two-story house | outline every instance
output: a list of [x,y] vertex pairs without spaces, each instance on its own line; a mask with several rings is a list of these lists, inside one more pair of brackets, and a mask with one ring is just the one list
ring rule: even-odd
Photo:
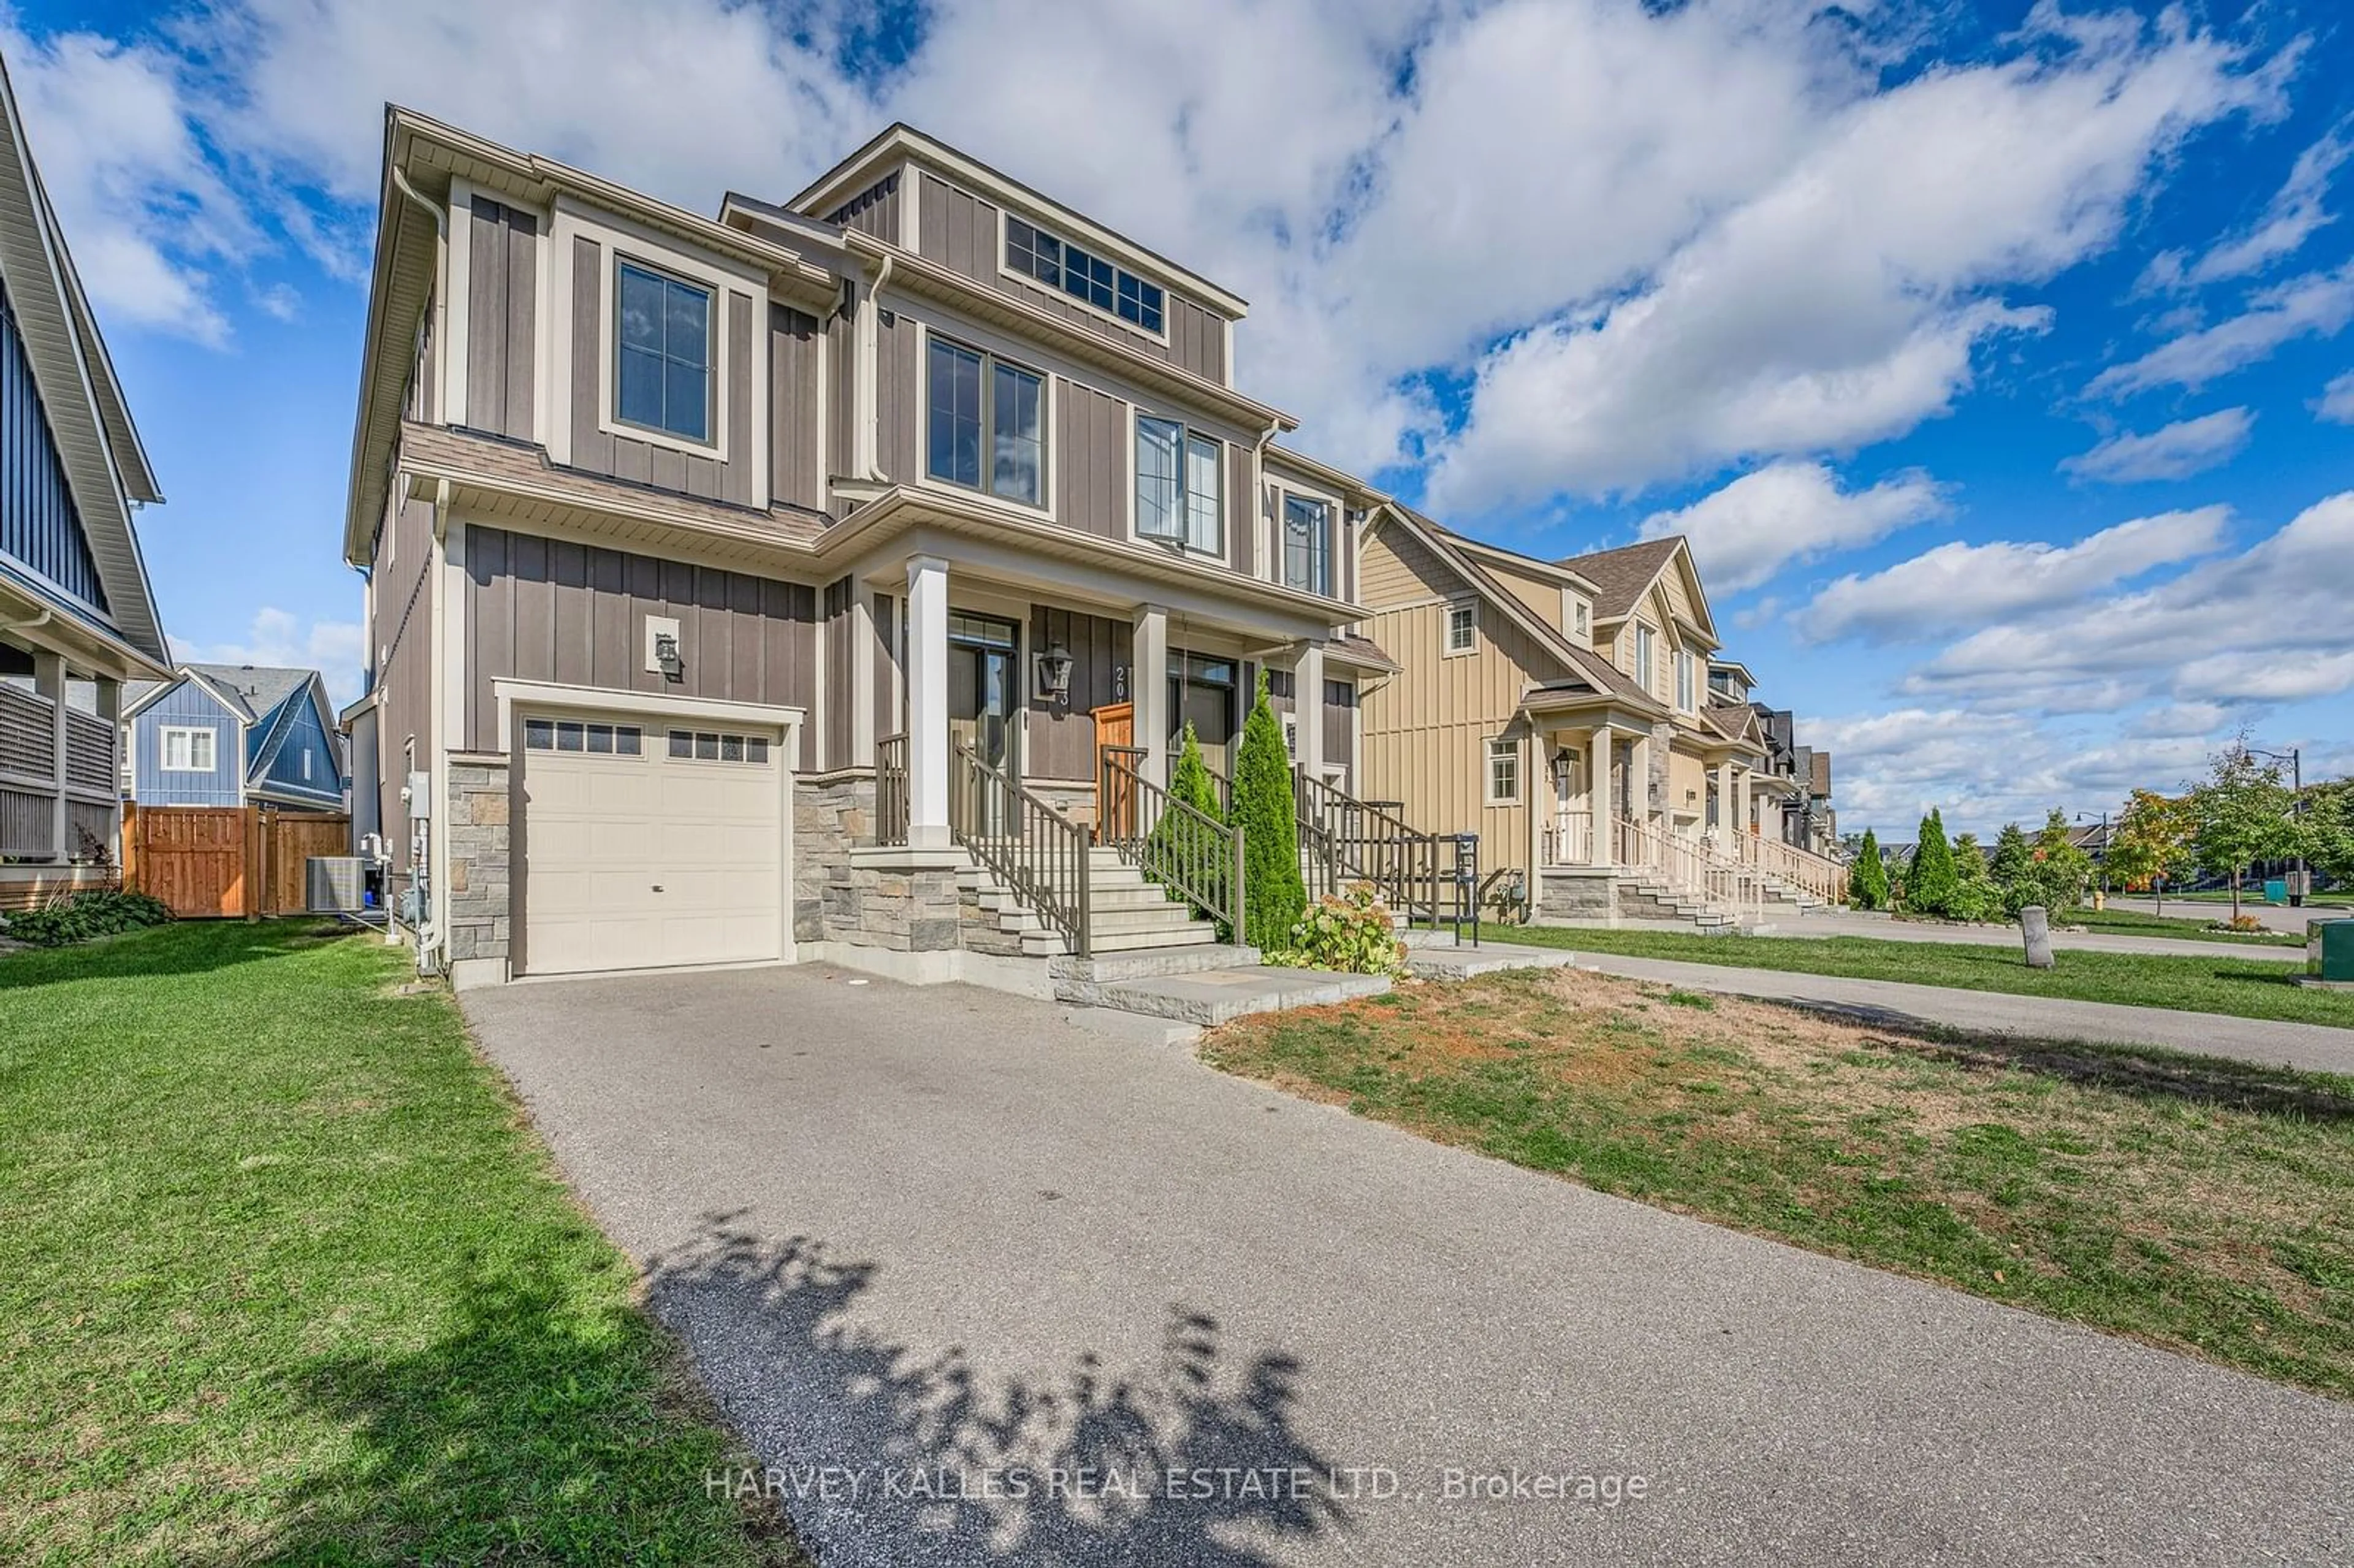
[[1835,855],[1840,843],[1832,790],[1831,753],[1797,744],[1795,714],[1754,699],[1755,678],[1738,662],[1718,661],[1710,664],[1711,694],[1721,704],[1752,710],[1766,758],[1754,783],[1752,832],[1776,834],[1786,842],[1818,855]]
[[[395,900],[428,957],[468,984],[519,974],[843,956],[916,978],[946,977],[995,939],[974,910],[974,856],[1051,903],[1055,856],[1093,866],[1105,853],[1069,827],[1133,833],[1132,793],[1161,779],[1170,740],[1189,721],[1214,754],[1232,742],[1262,670],[1310,774],[1346,781],[1360,768],[1358,689],[1389,665],[1352,627],[1370,489],[1278,444],[1294,421],[1234,384],[1234,340],[1246,305],[1220,285],[920,132],[896,125],[787,200],[731,194],[709,218],[398,109],[390,110],[344,547],[364,577],[369,693],[349,711],[359,813],[389,846]],[[1157,891],[1054,905],[1066,926],[1090,909],[1098,949],[1197,939]]]
[[0,909],[26,907],[56,893],[106,881],[120,860],[121,829],[116,740],[123,683],[165,675],[169,656],[134,530],[134,509],[163,499],[31,154],[4,65],[0,65]]
[[173,679],[132,688],[124,710],[124,779],[129,798],[147,807],[235,808],[261,803],[300,810],[341,811],[346,804],[336,717],[318,671],[249,665],[190,664],[179,667]]
[[1678,536],[1548,562],[1465,537],[1405,507],[1386,503],[1376,508],[1363,548],[1363,630],[1398,663],[1394,676],[1366,684],[1363,711],[1363,793],[1396,801],[1421,828],[1480,836],[1482,866],[1520,871],[1535,916],[1572,918],[1683,913],[1755,905],[1788,892],[1828,898],[1840,885],[1836,867],[1762,842],[1757,827],[1766,746],[1754,713],[1712,696],[1708,673],[1722,644],[1689,546]]

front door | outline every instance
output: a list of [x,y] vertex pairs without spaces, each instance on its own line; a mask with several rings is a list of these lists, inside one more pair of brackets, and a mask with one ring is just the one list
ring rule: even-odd
[[1555,863],[1583,864],[1590,856],[1590,803],[1584,778],[1585,759],[1575,748],[1557,751],[1553,761],[1553,788],[1555,796]]
[[[982,763],[1011,779],[1019,772],[1013,730],[1021,687],[1017,678],[1018,629],[1013,622],[974,615],[952,614],[949,618],[948,654],[951,745],[970,747]],[[992,833],[1002,831],[1002,801],[995,791],[982,790],[972,803],[980,814],[973,823],[978,831]]]
[[1172,653],[1170,657],[1170,734],[1174,759],[1174,741],[1190,721],[1202,748],[1214,771],[1231,776],[1230,747],[1239,726],[1239,665],[1235,660],[1200,654]]

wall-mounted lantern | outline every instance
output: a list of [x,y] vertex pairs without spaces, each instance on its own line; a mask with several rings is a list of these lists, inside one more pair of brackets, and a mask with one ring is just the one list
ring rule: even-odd
[[657,633],[654,639],[654,660],[662,673],[668,679],[675,681],[682,677],[684,666],[677,636],[671,633]]
[[1062,643],[1056,641],[1035,656],[1039,694],[1050,699],[1058,706],[1067,705],[1074,663],[1073,656]]

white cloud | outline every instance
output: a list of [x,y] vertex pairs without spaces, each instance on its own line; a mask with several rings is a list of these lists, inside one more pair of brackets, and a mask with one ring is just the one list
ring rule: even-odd
[[2221,545],[2230,510],[2218,506],[2138,519],[2107,528],[2065,548],[2043,543],[1946,544],[1869,577],[1849,574],[1827,587],[1798,620],[1803,631],[1819,641],[1854,635],[1876,641],[1925,640],[1968,628],[2068,605],[2157,567],[2211,553]]
[[179,662],[315,669],[320,671],[332,700],[340,706],[359,696],[366,654],[363,628],[355,622],[303,619],[276,607],[257,610],[244,638],[217,642],[182,643],[175,640],[174,653]]
[[2309,336],[2332,337],[2354,318],[2354,262],[2333,270],[2309,273],[2256,294],[2244,313],[2173,338],[2137,359],[2103,370],[2086,387],[2091,395],[2122,397],[2171,385],[2196,391],[2212,381],[2268,357],[2285,344]]
[[[2238,110],[2271,107],[2274,86],[2212,37],[2110,16],[2075,29],[2075,48],[2052,41],[2000,64],[1931,70],[1887,90],[1845,98],[1823,113],[1771,180],[1709,221],[1628,291],[1582,302],[1513,338],[1479,366],[1468,421],[1441,454],[1430,484],[1435,503],[1479,509],[1564,489],[1617,493],[1744,456],[1845,450],[1900,434],[1945,411],[1973,381],[1976,352],[1999,334],[2041,330],[2047,315],[2004,301],[2004,285],[2044,280],[2110,245],[2156,163],[2194,128]],[[2039,6],[2036,26],[2054,26],[2059,14]]]
[[2145,738],[2211,737],[2224,733],[2232,720],[2232,709],[2212,702],[2162,703],[2143,713],[2127,726],[2127,734]]
[[1857,492],[1841,491],[1837,475],[1825,464],[1782,461],[1745,475],[1684,508],[1652,514],[1640,525],[1645,539],[1683,534],[1712,588],[1727,594],[1759,586],[1793,563],[1869,544],[1903,528],[1941,514],[1946,509],[1938,486],[1924,474],[1907,474]]
[[2314,407],[2317,417],[2325,421],[2342,424],[2354,424],[2354,371],[2335,377],[2324,389],[2323,395]]
[[2301,153],[2287,179],[2253,225],[2221,239],[2193,261],[2181,250],[2168,250],[2154,258],[2144,276],[2143,287],[2153,290],[2186,290],[2260,272],[2277,260],[2298,250],[2312,235],[2336,219],[2323,206],[2333,176],[2354,151],[2354,143],[2339,127]]
[[2187,478],[2229,461],[2246,446],[2254,419],[2247,407],[2236,407],[2199,418],[2174,422],[2147,434],[2122,433],[2102,441],[2086,452],[2062,461],[2059,469],[2078,478],[2111,482],[2129,482]]
[[227,341],[229,324],[212,297],[210,268],[251,256],[264,243],[240,201],[214,169],[192,123],[182,60],[153,46],[128,46],[83,31],[32,39],[0,9],[0,53],[6,57],[30,143],[85,288],[110,318],[213,344]]
[[2039,619],[2011,619],[1988,625],[1948,647],[1907,677],[1907,690],[1981,704],[2014,704],[2020,695],[2105,691],[2113,699],[2098,705],[2112,710],[2149,697],[2229,705],[2311,699],[2354,688],[2354,624],[2344,607],[2354,596],[2354,491],[2324,499],[2246,551],[2204,561],[2153,588],[2103,598],[2088,597]]

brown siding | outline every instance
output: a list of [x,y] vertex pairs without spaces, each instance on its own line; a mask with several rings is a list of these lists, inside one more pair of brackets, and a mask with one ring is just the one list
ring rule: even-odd
[[535,319],[536,279],[536,233],[534,217],[479,195],[472,198],[470,222],[466,423],[472,428],[527,440],[534,436]]
[[1058,517],[1067,526],[1108,539],[1126,538],[1128,468],[1125,407],[1120,399],[1059,377],[1056,391],[1059,410],[1055,433]]
[[729,461],[683,452],[671,447],[610,433],[599,428],[599,368],[613,349],[601,314],[603,249],[594,238],[574,238],[573,309],[572,465],[586,471],[705,498],[742,504],[757,503],[756,475],[760,460],[751,419],[756,377],[767,374],[757,332],[757,302],[747,292],[726,291],[719,301],[727,380]]
[[1237,442],[1229,446],[1227,524],[1232,538],[1231,557],[1235,570],[1246,577],[1257,576],[1256,548],[1258,505],[1253,484],[1253,467],[1250,450]]
[[901,172],[896,169],[826,216],[826,221],[855,228],[887,243],[900,243]]
[[[1078,323],[1106,338],[1223,384],[1226,380],[1224,346],[1224,317],[1172,290],[1166,290],[1164,322],[1171,341],[1163,342],[1082,305],[1063,294],[1006,274],[1001,268],[999,208],[927,173],[922,175],[917,252],[980,283]],[[1053,232],[1056,225],[1042,217],[1041,226]]]
[[1128,623],[1079,612],[1038,605],[1032,614],[1031,652],[1042,652],[1058,642],[1074,657],[1069,701],[1061,706],[1036,694],[1035,682],[1025,677],[1029,708],[1026,771],[1034,779],[1092,780],[1095,775],[1096,735],[1090,710],[1114,702],[1114,673],[1132,657],[1132,631]]
[[381,822],[397,877],[408,875],[409,822],[399,795],[409,763],[406,744],[414,736],[418,766],[429,766],[432,744],[431,657],[432,605],[429,569],[433,552],[431,503],[410,500],[394,506],[377,540],[374,558],[376,621],[368,630],[368,654],[377,661],[374,682],[385,694],[378,732],[377,762]]
[[913,318],[894,313],[889,323],[877,323],[876,452],[878,463],[886,478],[904,482],[919,478],[922,421],[919,333]]
[[789,306],[770,305],[771,498],[774,503],[823,510],[826,504],[827,460],[822,448],[820,330],[817,319]]
[[[1323,727],[1323,760],[1327,766],[1348,767],[1352,761],[1354,715],[1357,703],[1356,687],[1352,682],[1327,680],[1322,696]],[[1353,778],[1349,781],[1353,790]]]
[[[802,707],[816,720],[814,592],[807,586],[478,525],[465,533],[468,696],[467,746],[479,751],[498,749],[493,680],[508,678]],[[679,620],[684,675],[675,684],[644,667],[642,621],[649,615]]]
[[834,315],[826,324],[827,340],[826,350],[830,384],[828,391],[832,473],[849,476],[856,471],[855,420],[856,398],[855,332],[852,315],[844,313]]
[[897,656],[896,600],[891,594],[874,593],[871,617],[875,646],[873,660],[873,735],[879,739],[896,732],[895,704]]
[[861,760],[851,756],[853,720],[851,693],[855,624],[853,610],[855,583],[846,576],[824,587],[822,598],[825,683],[829,695],[842,698],[824,702],[822,718],[823,748],[812,765],[831,769],[845,767]]

